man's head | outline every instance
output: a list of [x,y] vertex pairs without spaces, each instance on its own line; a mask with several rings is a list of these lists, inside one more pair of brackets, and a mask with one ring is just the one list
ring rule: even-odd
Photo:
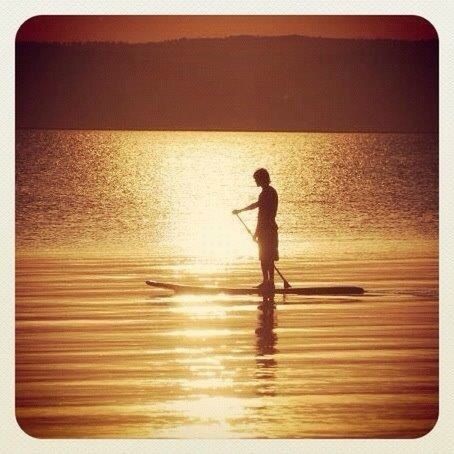
[[270,176],[267,170],[263,168],[260,168],[254,172],[253,176],[258,187],[259,186],[266,186],[270,184]]

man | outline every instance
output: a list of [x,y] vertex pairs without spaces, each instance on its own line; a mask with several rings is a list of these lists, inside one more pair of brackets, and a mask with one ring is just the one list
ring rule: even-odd
[[276,191],[270,184],[270,177],[267,169],[261,168],[256,171],[253,176],[257,185],[263,188],[259,196],[258,201],[244,208],[231,211],[235,215],[241,212],[258,208],[258,218],[257,225],[254,236],[254,240],[259,244],[259,256],[263,276],[263,280],[261,284],[256,287],[266,290],[274,290],[274,261],[279,260],[278,247],[278,227],[275,220],[278,204],[278,196]]

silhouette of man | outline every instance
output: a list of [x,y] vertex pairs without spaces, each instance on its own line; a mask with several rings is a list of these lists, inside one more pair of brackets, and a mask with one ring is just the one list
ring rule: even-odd
[[270,177],[268,171],[263,168],[259,168],[253,175],[256,184],[262,188],[258,201],[241,209],[233,210],[232,214],[238,214],[243,211],[252,210],[258,208],[258,215],[257,226],[254,235],[254,240],[259,244],[259,257],[261,265],[263,280],[257,287],[261,289],[274,289],[274,261],[279,260],[278,247],[278,227],[275,220],[278,204],[278,196],[276,191],[270,184]]

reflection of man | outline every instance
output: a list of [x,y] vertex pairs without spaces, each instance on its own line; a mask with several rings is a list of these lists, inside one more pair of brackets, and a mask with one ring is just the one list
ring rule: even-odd
[[237,214],[243,211],[259,208],[258,215],[257,227],[253,238],[258,242],[259,248],[259,256],[263,277],[263,282],[257,287],[261,289],[274,289],[274,261],[279,260],[278,247],[278,228],[275,220],[278,204],[278,196],[276,191],[270,184],[270,176],[266,169],[261,168],[256,171],[253,176],[257,185],[263,188],[260,194],[258,201],[244,208],[237,210],[233,210],[232,214]]

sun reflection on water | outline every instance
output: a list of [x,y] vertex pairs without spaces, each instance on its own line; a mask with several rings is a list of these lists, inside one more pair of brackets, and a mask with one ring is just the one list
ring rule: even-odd
[[207,306],[195,305],[193,306],[184,306],[176,308],[171,309],[171,312],[180,313],[184,313],[193,318],[198,318],[221,319],[225,319],[228,313],[227,308],[220,306]]
[[234,381],[229,378],[207,378],[205,379],[195,379],[187,381],[183,384],[183,389],[194,389],[198,390],[207,389],[220,389],[229,388],[233,387]]
[[177,330],[169,331],[164,335],[169,336],[175,336],[188,337],[199,338],[214,337],[231,336],[234,334],[233,330],[227,329],[184,329],[182,330]]
[[204,396],[197,399],[170,401],[165,405],[166,409],[172,410],[198,418],[221,420],[225,420],[232,417],[237,417],[244,413],[244,407],[243,400],[240,398],[219,396]]
[[240,418],[246,414],[246,410],[244,404],[244,400],[240,398],[219,396],[204,396],[194,399],[168,401],[164,406],[163,410],[173,413],[178,413],[182,417],[190,418],[191,424],[177,426],[170,429],[166,429],[165,434],[166,437],[192,438],[196,437],[211,438],[228,437],[234,434],[230,420]]
[[[239,173],[242,163],[232,158],[232,153],[242,154],[238,144],[232,143],[228,135],[218,135],[215,140],[203,140],[203,134],[199,140],[194,141],[193,136],[183,134],[178,137],[179,147],[172,147],[172,153],[162,154],[160,165],[162,169],[159,184],[159,194],[165,199],[166,213],[163,219],[166,226],[163,240],[174,245],[183,255],[210,260],[200,263],[199,270],[204,272],[216,261],[230,261],[242,255],[250,255],[256,252],[255,246],[231,213],[232,209],[247,202],[249,198],[255,199],[259,192],[252,187],[250,174],[256,169],[245,169],[244,173],[243,187],[239,191],[233,189],[232,184],[242,184],[232,179],[232,175]],[[150,214],[156,210],[151,198],[149,204]],[[155,157],[150,156],[150,167],[155,163]],[[245,190],[249,192],[249,196],[245,198]]]

